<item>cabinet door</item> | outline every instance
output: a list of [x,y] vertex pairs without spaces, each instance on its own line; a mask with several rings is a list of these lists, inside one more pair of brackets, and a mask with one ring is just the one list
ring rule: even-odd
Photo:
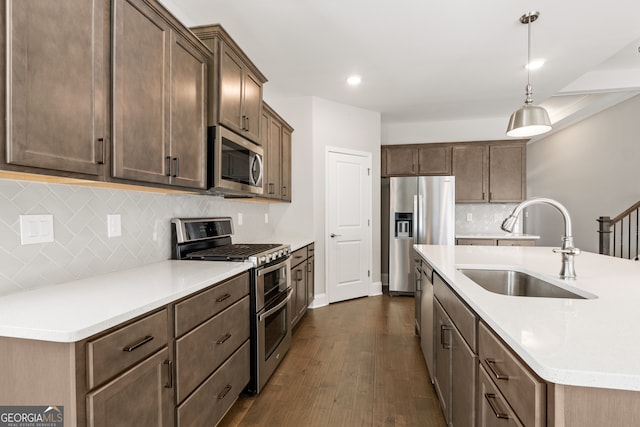
[[173,396],[171,365],[168,361],[168,350],[165,348],[111,382],[87,395],[87,406],[88,426],[95,427],[167,427],[174,425]]
[[267,196],[271,198],[280,199],[282,186],[281,179],[282,142],[282,125],[277,121],[269,118],[268,132],[269,134],[267,152],[267,164],[266,168],[267,172]]
[[260,120],[262,108],[262,86],[259,80],[252,73],[245,71],[243,78],[243,94],[242,111],[244,118],[244,131],[243,135],[256,143],[260,143]]
[[434,370],[434,291],[429,267],[424,263],[422,265],[422,277],[421,284],[422,288],[421,299],[421,323],[420,327],[421,333],[420,339],[422,352],[425,359],[431,380],[433,381],[435,373]]
[[488,182],[487,171],[488,167],[487,152],[487,147],[484,145],[480,146],[466,145],[464,146],[454,146],[452,149],[452,172],[455,177],[456,202],[486,202],[488,194]]
[[526,161],[525,157],[526,149],[525,145],[493,145],[489,147],[489,179],[490,191],[489,200],[492,202],[519,202],[524,200],[526,190],[525,185]]
[[451,422],[451,384],[452,380],[451,375],[451,348],[452,332],[453,326],[441,305],[434,299],[434,322],[435,326],[434,330],[436,343],[434,352],[435,366],[434,386],[440,401],[444,416],[448,424]]
[[428,146],[421,146],[418,150],[418,159],[419,169],[418,174],[422,176],[437,175],[442,175],[446,176],[451,174],[451,146],[444,146],[436,145],[432,147]]
[[282,187],[281,194],[282,200],[288,201],[292,201],[292,180],[291,176],[292,160],[292,146],[291,142],[292,138],[292,134],[290,130],[283,126],[282,139],[281,171],[281,177],[282,181],[281,186]]
[[207,58],[193,47],[178,34],[172,31],[171,72],[171,154],[173,164],[171,172],[172,177],[171,184],[195,188],[206,188],[206,180],[206,64]]
[[452,375],[451,398],[451,424],[456,427],[474,427],[476,407],[476,392],[478,361],[477,357],[467,344],[458,330],[454,326],[451,330],[451,365]]
[[307,290],[306,286],[307,282],[306,280],[307,274],[307,264],[306,261],[299,264],[294,268],[292,269],[292,273],[295,289],[294,299],[295,297],[295,324],[299,321],[305,313],[307,308]]
[[479,384],[478,388],[479,392],[478,411],[478,427],[523,427],[500,392],[493,383],[483,366],[479,366]]
[[398,147],[388,146],[387,151],[386,168],[387,176],[406,176],[417,175],[418,168],[417,149],[413,147]]
[[114,35],[113,58],[114,63],[113,88],[113,177],[157,183],[168,183],[170,162],[169,141],[169,75],[170,31],[166,22],[141,0],[115,0],[114,5]]
[[239,133],[243,133],[242,121],[242,104],[243,68],[242,61],[225,43],[221,42],[220,85],[220,101],[219,122],[229,128]]
[[313,302],[315,289],[314,284],[314,278],[315,270],[314,257],[312,256],[307,259],[307,297],[306,301],[307,307]]
[[104,141],[107,136],[109,71],[108,47],[109,41],[109,2],[104,0],[90,1],[74,0],[41,1],[33,0],[10,0],[6,2],[7,22],[7,86],[7,133],[6,162],[12,164],[94,175],[102,175],[104,159]]

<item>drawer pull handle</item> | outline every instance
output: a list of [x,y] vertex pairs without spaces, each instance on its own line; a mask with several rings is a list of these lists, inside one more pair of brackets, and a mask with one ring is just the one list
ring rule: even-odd
[[155,338],[152,336],[145,336],[145,337],[140,340],[140,341],[130,345],[124,347],[123,350],[125,352],[131,352],[149,342],[153,340]]
[[499,372],[496,366],[496,362],[494,359],[486,358],[485,360],[491,372],[495,377],[498,380],[508,380],[509,376]]
[[167,360],[163,363],[167,366],[168,376],[168,380],[166,384],[163,386],[166,388],[172,388],[173,386],[173,373],[172,362],[171,360]]
[[216,344],[222,344],[228,340],[232,336],[231,333],[228,333],[216,341]]
[[216,302],[222,302],[231,297],[231,295],[227,293],[227,294],[224,295],[216,299]]
[[503,413],[498,410],[497,405],[495,402],[496,398],[496,395],[492,393],[485,393],[485,398],[494,413],[495,417],[499,419],[509,419],[509,418],[508,414]]
[[231,391],[232,387],[232,386],[228,384],[224,389],[217,397],[217,399],[221,400],[225,398],[227,394]]

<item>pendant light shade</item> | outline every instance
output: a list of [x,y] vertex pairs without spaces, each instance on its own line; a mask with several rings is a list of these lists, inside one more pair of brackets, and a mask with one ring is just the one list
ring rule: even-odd
[[[543,107],[534,105],[532,98],[532,87],[530,81],[530,72],[528,67],[528,74],[526,90],[526,97],[524,105],[512,114],[508,126],[506,134],[511,137],[525,137],[539,135],[551,130],[552,128],[548,113]],[[538,19],[540,12],[530,12],[521,16],[520,22],[528,25],[528,65],[531,61],[531,23]]]
[[545,133],[552,129],[551,123],[547,111],[542,107],[531,104],[526,104],[511,115],[506,134],[511,137],[522,137],[533,136]]

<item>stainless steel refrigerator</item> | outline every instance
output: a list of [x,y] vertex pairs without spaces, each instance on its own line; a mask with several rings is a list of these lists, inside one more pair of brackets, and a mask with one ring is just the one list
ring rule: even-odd
[[390,178],[389,199],[389,290],[390,294],[415,294],[415,272],[413,254],[413,244],[430,244],[451,245],[455,244],[455,178],[451,176],[434,176],[432,177],[404,177]]

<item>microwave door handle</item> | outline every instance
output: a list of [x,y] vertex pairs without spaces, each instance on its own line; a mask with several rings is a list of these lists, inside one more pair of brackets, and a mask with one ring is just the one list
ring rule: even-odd
[[264,313],[259,315],[258,318],[258,322],[262,322],[268,317],[282,308],[288,303],[291,298],[293,292],[293,288],[289,288],[287,296],[285,300],[284,300],[276,306],[270,309]]
[[261,157],[259,154],[255,154],[251,167],[252,171],[256,161],[258,165],[258,171],[259,171],[257,179],[254,179],[254,177],[252,173],[250,175],[252,182],[253,185],[258,185],[258,183],[262,181],[263,170],[263,166]]

